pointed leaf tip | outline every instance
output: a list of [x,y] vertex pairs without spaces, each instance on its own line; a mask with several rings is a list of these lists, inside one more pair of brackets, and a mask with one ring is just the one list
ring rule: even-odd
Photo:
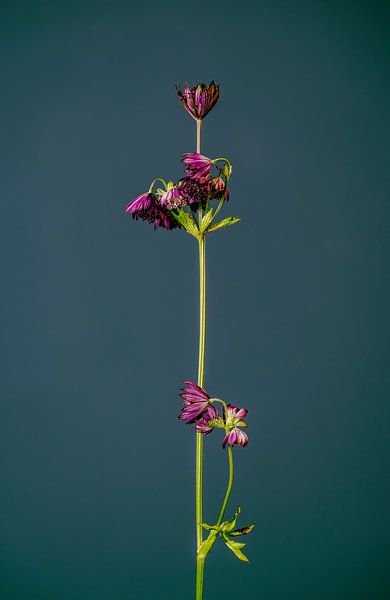
[[215,231],[219,229],[227,227],[236,223],[240,221],[241,219],[242,218],[234,217],[228,217],[224,219],[215,223],[209,227],[207,231],[210,232]]

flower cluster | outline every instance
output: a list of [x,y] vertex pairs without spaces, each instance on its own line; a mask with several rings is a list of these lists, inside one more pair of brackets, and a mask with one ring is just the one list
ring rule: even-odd
[[[153,224],[155,230],[161,228],[169,230],[182,227],[183,223],[180,213],[187,206],[190,210],[189,215],[194,215],[198,209],[207,210],[210,201],[215,200],[221,203],[229,199],[228,183],[231,173],[231,164],[225,159],[211,159],[199,153],[185,153],[181,159],[185,167],[185,175],[176,183],[158,178],[153,181],[148,191],[140,195],[127,205],[125,212],[137,220],[140,219]],[[189,114],[198,120],[203,119],[216,103],[219,96],[219,87],[212,81],[209,86],[199,84],[191,89],[187,84],[182,92],[179,88],[178,95]],[[164,187],[153,191],[157,181],[161,182]],[[213,166],[216,172],[213,176],[212,172]],[[214,214],[220,212],[218,207]],[[184,214],[184,228],[186,219]]]
[[[182,388],[180,395],[184,401],[184,405],[180,413],[178,418],[188,423],[194,423],[197,431],[205,435],[211,433],[215,428],[224,429],[226,434],[222,444],[224,448],[228,445],[232,448],[235,444],[244,448],[248,443],[248,435],[241,429],[247,427],[245,420],[248,412],[246,408],[239,408],[229,404],[227,405],[222,401],[216,398],[211,398],[205,390],[191,381],[188,380],[184,382],[186,387]],[[221,415],[213,404],[215,402],[220,402],[225,406]]]

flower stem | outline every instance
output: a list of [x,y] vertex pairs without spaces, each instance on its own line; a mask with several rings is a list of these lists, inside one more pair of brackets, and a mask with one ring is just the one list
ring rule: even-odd
[[203,596],[203,587],[204,569],[204,565],[205,559],[203,558],[197,558],[196,569],[196,600],[202,600]]
[[201,119],[197,119],[196,124],[197,122],[197,153],[200,154],[201,142],[201,135],[202,121]]
[[[203,236],[198,240],[199,260],[199,290],[200,294],[199,307],[199,346],[198,369],[198,385],[203,387],[204,383],[205,351],[206,329],[206,272],[205,249],[205,237]],[[202,433],[196,432],[196,523],[197,553],[203,541],[203,531],[202,527],[203,517],[203,439]],[[196,568],[196,600],[202,600],[203,596],[204,558],[197,555]],[[197,119],[197,152],[200,153],[201,139],[201,131],[202,121]],[[201,206],[199,209],[199,222],[201,222]]]
[[234,472],[233,461],[233,453],[232,448],[228,445],[227,452],[228,450],[229,472],[229,479],[227,488],[221,509],[217,523],[217,527],[221,524],[229,499],[233,483]]
[[[199,271],[200,281],[199,324],[199,347],[198,370],[198,385],[203,387],[204,383],[205,347],[206,323],[206,275],[205,252],[205,238],[201,237],[198,241],[199,251]],[[196,436],[196,519],[197,541],[198,550],[202,542],[202,525],[203,520],[202,509],[202,485],[203,435],[197,431]]]

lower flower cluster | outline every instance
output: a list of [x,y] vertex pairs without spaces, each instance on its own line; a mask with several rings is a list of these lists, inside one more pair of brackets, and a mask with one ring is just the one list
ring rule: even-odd
[[[178,418],[183,421],[189,424],[195,424],[196,430],[204,435],[211,433],[216,428],[225,430],[225,436],[222,444],[224,448],[228,445],[232,448],[234,445],[245,447],[248,443],[248,435],[241,429],[247,427],[245,420],[248,412],[246,408],[239,408],[226,403],[218,398],[211,398],[207,392],[201,387],[189,380],[186,380],[180,394],[184,404]],[[213,403],[221,403],[223,408],[221,415]]]

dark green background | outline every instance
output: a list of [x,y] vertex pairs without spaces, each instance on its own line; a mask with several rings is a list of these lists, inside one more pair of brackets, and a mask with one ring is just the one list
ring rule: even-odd
[[[208,391],[249,409],[249,447],[237,450],[237,473],[231,507],[243,506],[242,525],[254,519],[258,527],[248,540],[249,566],[240,563],[220,544],[207,563],[205,600],[244,597],[248,600],[373,600],[390,598],[389,555],[388,243],[389,225],[389,5],[383,2],[268,2],[249,3],[14,2],[1,4],[1,110],[2,231],[1,462],[1,598],[5,600],[66,600],[191,599],[193,595],[194,438],[192,430],[177,421],[179,382],[196,376],[197,310],[197,243],[184,233],[159,231],[125,217],[122,208],[157,176],[179,178],[181,152],[195,150],[194,124],[175,97],[175,82],[220,81],[221,101],[205,121],[203,151],[210,156],[227,155],[235,165],[227,214],[242,216],[241,224],[210,236],[208,247],[209,319],[206,379]],[[206,440],[206,520],[215,519],[226,481],[226,456],[217,433]]]

